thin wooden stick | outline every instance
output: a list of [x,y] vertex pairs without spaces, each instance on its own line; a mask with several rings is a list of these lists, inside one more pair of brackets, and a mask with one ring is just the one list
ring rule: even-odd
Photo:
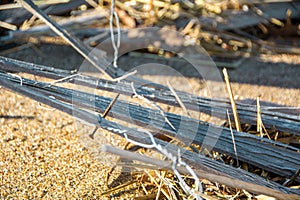
[[109,194],[118,190],[122,189],[127,186],[131,185],[139,181],[137,180],[132,180],[134,181],[129,181],[123,184],[117,186],[113,188],[103,192],[102,194],[101,192],[101,196]]
[[228,110],[227,109],[227,114],[229,125],[232,138],[233,146],[234,146],[234,150],[237,162],[237,166],[239,166],[239,162],[238,157],[236,146],[233,132],[231,124],[231,122]]
[[114,78],[101,67],[98,63],[98,62],[94,56],[90,56],[89,53],[88,48],[76,38],[69,33],[64,29],[59,26],[59,25],[43,12],[30,0],[18,0],[19,4],[20,2],[24,8],[34,15],[36,15],[40,19],[46,23],[54,32],[60,36],[65,40],[79,53],[86,59],[97,69],[109,78],[110,80]]
[[[152,176],[151,173],[150,173],[147,171],[145,171],[148,176],[150,177],[150,181],[152,181],[158,188],[159,184],[156,180],[155,177]],[[171,199],[171,197],[168,193],[168,191],[167,191],[163,188],[161,188],[161,191],[163,194],[167,199]]]
[[224,78],[226,83],[227,89],[229,96],[233,112],[235,123],[235,124],[237,131],[242,132],[242,130],[237,110],[236,105],[232,91],[231,85],[230,84],[229,77],[227,71],[226,67],[225,69],[224,67],[223,72]]
[[157,194],[155,192],[153,193],[142,196],[136,197],[132,200],[145,200],[154,199]]
[[262,138],[264,135],[263,131],[264,129],[266,136],[267,134],[268,139],[272,140],[271,139],[271,138],[263,123],[261,115],[260,99],[261,98],[257,97],[257,132],[259,132]]
[[150,100],[146,98],[142,95],[138,94],[135,89],[134,84],[135,83],[131,82],[131,86],[133,93],[133,97],[135,97],[146,102],[146,103],[159,110],[161,114],[164,118],[165,122],[167,122],[170,127],[175,131],[176,131],[175,127],[174,126],[169,120],[165,114],[165,113],[161,107],[154,102],[153,102]]
[[160,195],[162,187],[163,182],[163,178],[165,175],[165,171],[160,181],[160,185],[159,183],[157,194],[155,200],[159,200]]
[[283,185],[285,186],[289,186],[289,184],[291,184],[294,180],[295,182],[296,177],[299,176],[300,172],[300,168],[298,168],[298,170],[294,173],[292,177],[286,181]]
[[115,103],[119,97],[120,95],[120,93],[117,93],[117,94],[110,103],[102,115],[103,118],[105,118],[111,109],[112,107]]
[[261,137],[263,137],[262,128],[262,126],[261,121],[262,123],[261,116],[261,112],[259,100],[259,97],[257,97],[257,133],[260,133]]
[[14,25],[6,22],[0,21],[0,27],[1,27],[11,30],[17,30],[17,26]]
[[14,3],[8,4],[0,5],[0,11],[3,10],[13,9],[22,7],[22,5],[21,4],[17,2],[18,3]]
[[178,95],[177,94],[173,87],[172,86],[168,80],[167,83],[167,84],[170,90],[181,107],[187,116],[191,118],[191,116],[189,112],[187,110],[185,106]]
[[96,132],[98,129],[98,127],[96,125],[93,130],[89,135],[90,138],[93,139],[94,139],[94,136]]
[[100,8],[99,7],[99,6],[95,1],[91,0],[85,0],[87,3],[96,9]]
[[116,82],[120,82],[120,81],[125,79],[128,78],[128,77],[133,75],[137,73],[137,70],[133,70],[135,71],[129,72],[126,74],[125,74],[120,77],[112,79],[112,81]]
[[67,80],[69,80],[76,76],[80,76],[82,74],[77,73],[75,74],[73,74],[69,76],[59,79],[55,80],[51,82],[50,81],[50,85],[52,85],[63,82]]
[[[102,115],[102,118],[105,118],[111,109],[112,107],[115,103],[120,95],[120,93],[118,93],[110,103]],[[98,128],[96,125],[92,132],[93,133],[89,134],[89,137],[93,139],[94,139],[94,135],[98,129]]]

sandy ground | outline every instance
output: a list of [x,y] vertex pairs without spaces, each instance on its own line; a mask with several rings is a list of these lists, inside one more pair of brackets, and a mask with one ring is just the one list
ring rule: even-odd
[[[12,199],[36,199],[40,198],[51,199],[77,198],[86,199],[102,199],[109,198],[101,195],[110,186],[131,180],[129,176],[118,179],[119,183],[112,183],[120,173],[115,172],[107,183],[105,179],[110,167],[104,165],[96,159],[88,149],[84,147],[73,118],[62,113],[40,107],[36,102],[1,88],[0,93],[0,175],[0,199]],[[248,59],[239,68],[229,71],[236,99],[243,100],[248,98],[253,99],[261,95],[261,100],[288,106],[300,106],[300,90],[299,77],[300,67],[296,64],[300,61],[299,57],[291,59],[278,56],[276,62],[260,59]],[[68,69],[73,69],[81,64],[82,58],[69,47],[54,46],[50,47],[46,45],[40,47],[38,53],[30,48],[7,56],[14,58],[50,66],[64,66]],[[177,89],[188,90],[185,84],[187,80],[195,93],[206,96],[211,92],[224,97],[224,82],[212,82],[215,86],[213,91],[207,91],[199,79],[191,77],[183,80],[179,77],[171,77],[172,81]],[[132,185],[133,190],[127,192],[125,195],[140,196],[143,192]],[[159,82],[168,77],[144,75],[144,77]],[[112,193],[111,199],[118,198],[118,191],[115,198]],[[292,60],[295,62],[286,63]]]
[[[28,98],[13,93],[1,88],[0,91],[0,122],[1,126],[0,133],[0,199],[38,199],[42,198],[49,199],[108,199],[101,194],[109,188],[131,180],[130,176],[118,178],[120,174],[120,170],[116,170],[111,173],[110,178],[106,181],[108,172],[111,170],[112,160],[108,161],[109,157],[95,157],[100,155],[93,156],[95,148],[91,144],[83,143],[88,141],[84,141],[81,134],[85,133],[90,133],[93,127],[87,126],[77,121],[75,122],[74,118],[59,111],[50,109]],[[133,184],[130,189],[122,198],[128,196],[138,196],[140,194]],[[97,139],[105,133],[98,131]],[[116,198],[120,196],[120,193],[116,192]],[[98,141],[97,144],[103,144],[103,141]],[[113,198],[115,194],[110,194],[109,197]],[[102,164],[107,162],[107,166]]]

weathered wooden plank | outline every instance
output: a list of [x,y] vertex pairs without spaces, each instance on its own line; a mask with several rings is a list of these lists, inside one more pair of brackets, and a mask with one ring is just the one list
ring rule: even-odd
[[[176,91],[187,108],[209,114],[213,114],[214,116],[224,118],[226,115],[226,110],[232,111],[231,110],[229,102],[222,100],[212,99],[200,97],[188,94],[184,92]],[[51,78],[64,78],[71,75],[69,71],[63,70],[59,70],[40,65],[37,65],[4,57],[0,57],[0,69],[5,71],[8,70],[16,72],[23,72],[30,73]],[[290,134],[300,135],[300,116],[290,115],[278,112],[267,111],[262,108],[261,114],[263,122],[266,128],[273,128],[277,130],[292,133]],[[139,80],[141,82],[137,84],[136,92],[141,95],[142,95],[151,100],[176,106],[180,106],[169,89],[164,86],[147,81]],[[124,82],[118,83],[82,75],[82,76],[73,77],[71,80],[77,84],[85,85],[94,88],[96,87],[100,89],[119,93],[131,96],[133,93],[130,82]],[[240,119],[242,123],[256,124],[257,111],[255,106],[243,104],[237,104]]]
[[[233,144],[230,129],[224,127],[220,127],[201,121],[166,112],[168,119],[176,129],[176,132],[166,123],[164,118],[161,116],[160,111],[142,107],[123,101],[117,101],[111,110],[110,115],[115,118],[121,119],[127,122],[134,122],[140,125],[146,126],[151,129],[179,139],[188,144],[193,143],[204,146],[219,152],[235,157],[234,145]],[[261,138],[256,136],[241,132],[233,131],[237,151],[239,160],[246,162],[266,170],[289,178],[297,171],[300,165],[300,153],[294,152],[299,150],[271,140]],[[78,91],[51,85],[44,83],[27,79],[23,79],[23,85],[37,88],[40,92],[75,105],[98,111],[102,113],[108,106],[112,99]],[[9,76],[0,73],[0,77],[8,78]],[[20,81],[16,76],[13,81]],[[300,180],[299,175],[296,180]]]
[[[279,199],[300,199],[299,191],[287,188],[271,181],[267,181],[257,175],[249,173],[240,169],[237,169],[227,165],[222,164],[200,155],[181,149],[182,154],[182,158],[188,162],[193,166],[205,171],[220,176],[219,182],[230,185],[234,187],[243,188],[256,193],[260,193],[275,197]],[[89,123],[99,126],[123,137],[124,130],[129,137],[137,141],[146,143],[150,143],[149,138],[145,137],[145,133],[141,132],[136,129],[126,127],[102,118],[93,114],[57,100],[51,98],[25,86],[20,87],[19,83],[13,82],[6,79],[0,79],[0,84],[9,89],[48,105],[58,109],[71,115],[75,112],[77,113],[77,117]],[[178,147],[160,140],[156,139],[157,143],[164,146],[170,152],[174,154],[178,153]],[[246,182],[257,184],[266,187],[259,190],[251,185],[251,186]],[[232,181],[225,181],[226,176],[232,177],[233,177]],[[234,181],[234,179],[241,179],[242,181]],[[220,173],[221,170],[224,171]],[[228,174],[224,176],[223,174]]]

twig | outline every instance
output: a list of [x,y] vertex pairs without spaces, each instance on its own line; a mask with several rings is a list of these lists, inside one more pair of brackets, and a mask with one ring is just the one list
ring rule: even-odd
[[240,193],[240,191],[238,191],[234,196],[230,197],[230,199],[228,200],[235,200],[237,196],[238,197]]
[[298,177],[296,176],[299,176],[300,172],[300,168],[298,168],[298,170],[294,173],[292,177],[282,184],[285,186],[286,186],[290,185],[293,181],[296,181],[294,180]]
[[[160,153],[167,157],[172,163],[172,170],[178,179],[182,189],[184,190],[186,194],[191,195],[195,198],[195,199],[200,200],[202,199],[200,194],[204,193],[203,192],[202,186],[199,184],[201,184],[198,177],[192,168],[186,163],[182,160],[181,159],[180,150],[178,150],[178,156],[176,156],[171,153],[165,148],[161,145],[156,143],[156,142],[153,136],[150,132],[145,130],[146,131],[142,131],[148,135],[150,139],[152,144],[147,144],[138,142],[128,138],[127,134],[125,133],[124,132],[124,136],[127,141],[139,146],[150,149],[153,148],[157,149]],[[177,169],[177,168],[178,163],[180,167],[181,166],[185,166],[184,167],[189,174],[191,174],[195,181],[196,189],[194,189],[190,188],[182,178],[181,175]]]
[[172,86],[168,80],[167,83],[167,84],[170,90],[173,94],[175,98],[183,110],[186,115],[191,118],[191,116],[189,112],[187,110],[185,106],[178,95],[177,94],[173,87]]
[[99,6],[95,1],[91,0],[85,0],[87,3],[96,9],[100,7]]
[[[146,195],[149,195],[149,193],[146,188],[143,182],[142,182],[144,178],[145,174],[143,174],[140,178],[141,182],[140,183],[143,190]],[[146,172],[146,171],[145,170],[145,172]]]
[[[117,100],[120,95],[120,93],[118,93],[110,103],[102,115],[102,118],[105,118],[111,109],[114,104]],[[94,135],[98,129],[98,128],[96,125],[95,127],[91,134],[89,134],[89,137],[92,139],[94,139]]]
[[[29,20],[25,20],[22,24],[19,29],[23,31],[30,28],[35,20],[36,20],[37,16],[36,15],[32,15],[32,16]],[[44,12],[47,13],[47,9],[48,11],[49,9],[50,8],[51,11],[51,7],[48,7]]]
[[103,192],[102,194],[101,192],[101,196],[111,193],[124,188],[125,187],[133,184],[139,181],[137,180],[132,180],[134,181],[129,181],[123,184],[117,186],[113,188]]
[[156,196],[157,195],[155,191],[154,193],[149,194],[137,197],[134,197],[133,200],[145,200],[154,199]]
[[223,72],[224,78],[226,83],[227,89],[229,96],[233,112],[235,123],[235,124],[237,131],[241,132],[242,130],[237,110],[236,105],[232,91],[231,85],[230,84],[229,77],[227,71],[226,67],[225,69],[224,67]]
[[111,109],[114,104],[117,100],[120,95],[120,93],[118,93],[113,99],[108,106],[102,115],[103,118],[105,118]]
[[83,43],[79,42],[79,40],[77,39],[65,30],[59,26],[59,25],[43,12],[30,0],[18,0],[19,4],[20,2],[24,8],[33,14],[37,16],[42,20],[56,33],[64,39],[79,53],[86,59],[97,69],[105,75],[110,79],[114,78],[114,77],[101,68],[97,62],[96,58],[92,56],[89,56],[89,52],[88,50]]
[[[155,200],[159,200],[160,195],[162,187],[163,180],[161,177],[160,183],[158,187],[157,195],[156,196]],[[164,178],[165,174],[165,172],[163,176]]]
[[125,79],[128,78],[128,77],[133,75],[137,73],[137,70],[135,70],[133,71],[123,75],[120,77],[112,79],[113,82],[120,82],[120,81]]
[[0,11],[3,10],[13,9],[22,7],[23,6],[19,3],[10,3],[12,4],[8,4],[0,5]]
[[195,181],[195,188],[196,192],[192,191],[191,194],[192,196],[196,197],[196,199],[200,199],[202,198],[197,198],[197,195],[196,193],[200,192],[200,194],[203,194],[203,188],[201,182],[200,182],[198,177],[194,170],[185,162],[181,159],[180,150],[179,148],[178,151],[178,161],[179,165],[184,166],[185,166],[185,167],[189,173],[193,178]]
[[262,120],[261,113],[260,100],[259,102],[260,98],[258,96],[257,99],[257,132],[259,132],[262,138],[264,135],[263,130],[264,130],[269,140],[270,139],[271,141],[271,138],[268,133],[264,125]]
[[233,132],[231,124],[231,122],[228,110],[227,109],[227,114],[229,125],[232,138],[233,146],[234,146],[234,150],[237,162],[237,166],[239,166],[239,162],[238,157],[236,146]]
[[0,21],[0,27],[1,27],[11,30],[17,30],[17,26],[14,25],[6,22]]
[[82,75],[78,73],[75,74],[73,74],[69,76],[59,79],[55,80],[51,82],[50,81],[50,85],[52,85],[65,81],[73,78],[74,77]]
[[[159,186],[159,184],[155,178],[151,175],[152,174],[147,171],[145,171],[148,176],[150,177],[150,181],[152,182],[157,186]],[[161,188],[161,191],[163,194],[167,199],[171,199],[171,198],[167,191],[163,188]],[[140,153],[139,155],[141,155]],[[156,164],[155,166],[157,166]]]
[[10,73],[6,73],[12,76],[17,77],[20,81],[20,86],[24,85],[23,84],[23,80],[21,76],[14,74]]
[[[172,170],[172,165],[170,162],[162,160],[155,158],[150,157],[136,153],[131,152],[126,150],[124,150],[114,147],[110,145],[102,145],[101,147],[101,151],[110,153],[118,155],[121,157],[126,159],[138,161],[153,165],[158,167],[158,169],[165,170]],[[184,167],[178,166],[178,170],[183,173],[188,173],[188,171],[183,168]]]
[[261,112],[259,100],[259,97],[257,97],[257,133],[260,133],[261,137],[263,137],[262,128]]
[[95,126],[91,133],[89,135],[90,138],[93,139],[94,139],[94,136],[96,132],[98,129],[98,128],[99,127]]
[[160,106],[159,106],[153,102],[152,102],[143,96],[138,94],[137,93],[134,87],[134,83],[132,81],[131,83],[131,87],[133,91],[133,95],[134,93],[133,97],[135,97],[146,102],[146,103],[159,110],[161,114],[164,118],[165,122],[167,122],[171,128],[175,131],[176,131],[175,127],[173,125],[168,119],[165,114],[165,113]]

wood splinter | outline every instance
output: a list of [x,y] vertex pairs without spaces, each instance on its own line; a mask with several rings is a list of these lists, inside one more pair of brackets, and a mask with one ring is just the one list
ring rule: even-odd
[[[117,93],[117,94],[112,100],[106,109],[101,116],[103,118],[105,118],[108,114],[112,107],[115,103],[119,97],[120,95],[120,93]],[[89,134],[89,137],[92,139],[94,139],[94,136],[96,132],[98,129],[98,128],[96,125],[92,132],[93,133]]]

